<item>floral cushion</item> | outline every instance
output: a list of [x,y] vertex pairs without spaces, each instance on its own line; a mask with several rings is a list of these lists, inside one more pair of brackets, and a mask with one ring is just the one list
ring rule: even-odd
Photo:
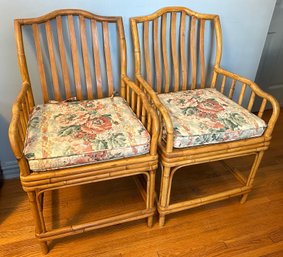
[[[261,136],[266,128],[266,124],[264,121],[237,104],[216,90],[214,89],[198,89],[194,90],[182,91],[162,94],[158,95],[161,101],[166,107],[170,113],[174,129],[174,148],[181,148],[206,144],[211,144],[231,141],[254,137]],[[164,128],[163,133],[163,138],[165,141],[166,135],[166,131]]]
[[106,98],[97,100],[51,103],[37,106],[32,113],[29,121],[24,151],[25,156],[28,160],[31,170],[40,171],[63,168],[123,158],[133,156],[149,153],[150,136],[142,124],[137,118],[123,98],[118,97]]

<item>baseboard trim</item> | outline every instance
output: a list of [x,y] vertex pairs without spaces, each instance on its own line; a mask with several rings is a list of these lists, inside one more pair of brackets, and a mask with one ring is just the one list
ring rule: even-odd
[[7,179],[11,179],[19,177],[19,169],[17,161],[12,161],[8,162],[1,163],[3,164],[2,167],[3,175],[5,180]]

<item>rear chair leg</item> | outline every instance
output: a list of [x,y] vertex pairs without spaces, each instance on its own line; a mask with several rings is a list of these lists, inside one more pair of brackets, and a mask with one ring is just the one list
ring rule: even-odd
[[148,217],[147,221],[147,225],[150,229],[153,225],[153,215],[149,217]]
[[[264,151],[260,151],[262,152],[257,153],[250,172],[246,185],[247,186],[251,188],[253,184],[256,173],[258,169],[264,153]],[[246,202],[248,195],[248,193],[244,194],[243,193],[240,203],[243,204]]]

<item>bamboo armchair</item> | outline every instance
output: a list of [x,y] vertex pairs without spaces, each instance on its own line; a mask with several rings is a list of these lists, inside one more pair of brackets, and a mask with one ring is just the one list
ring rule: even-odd
[[[150,15],[130,18],[134,49],[136,82],[147,95],[151,102],[158,112],[162,127],[158,142],[160,158],[162,169],[160,194],[158,205],[158,210],[160,215],[159,224],[163,227],[165,220],[165,215],[236,196],[241,195],[241,203],[245,202],[248,194],[251,190],[256,172],[262,159],[264,152],[269,146],[273,129],[279,113],[279,107],[277,101],[271,96],[261,90],[254,82],[223,69],[220,65],[222,46],[222,37],[219,16],[215,15],[197,13],[184,7],[168,7],[159,10]],[[215,103],[215,97],[223,99],[226,106],[235,108],[234,115],[238,115],[237,109],[244,113],[248,118],[262,122],[251,113],[256,103],[261,103],[257,116],[261,119],[266,106],[273,109],[271,116],[267,118],[265,131],[260,135],[227,140],[217,142],[218,134],[209,135],[212,142],[205,142],[207,135],[202,135],[204,143],[193,145],[176,147],[176,138],[179,132],[175,122],[179,119],[179,113],[174,113],[175,109],[174,103],[186,106],[181,114],[187,118],[193,113],[198,116],[193,122],[199,122],[197,129],[201,129],[206,124],[202,121],[209,122],[216,114],[215,107],[224,108]],[[230,166],[229,169],[242,186],[182,202],[170,203],[170,196],[173,177],[176,171],[183,167],[207,162],[223,160],[230,158],[254,154],[255,158],[247,178]],[[206,108],[198,109],[200,102],[194,101],[208,93],[213,95],[208,97]],[[185,120],[186,126],[194,130],[190,122]],[[229,124],[229,131],[233,131],[233,124]],[[223,123],[217,123],[217,126],[223,127]],[[202,109],[210,109],[207,113]],[[191,100],[191,105],[185,103]],[[224,136],[229,137],[229,132]],[[191,136],[188,141],[193,140]]]
[[[23,190],[27,192],[35,222],[36,232],[43,254],[48,252],[48,241],[59,238],[107,226],[144,218],[148,218],[148,227],[152,226],[155,209],[154,203],[155,189],[155,172],[158,164],[157,149],[157,142],[159,131],[158,116],[147,100],[145,95],[126,75],[126,48],[123,25],[121,17],[108,17],[98,16],[82,10],[57,10],[41,17],[15,20],[15,32],[19,65],[23,82],[22,87],[13,108],[12,118],[9,130],[9,136],[12,148],[20,168],[20,178]],[[94,124],[94,128],[85,126],[83,132],[75,122],[69,128],[74,129],[77,137],[81,139],[80,133],[87,131],[95,139],[101,132],[100,123],[104,124],[105,130],[109,131],[110,127],[106,120],[111,115],[123,116],[128,114],[130,122],[135,121],[142,131],[137,133],[150,136],[147,145],[141,152],[139,146],[132,146],[127,150],[132,153],[128,156],[122,156],[124,150],[119,150],[119,145],[124,139],[118,140],[124,134],[119,126],[115,144],[118,149],[111,158],[105,158],[105,152],[99,152],[98,161],[90,159],[94,156],[86,152],[84,163],[79,163],[57,167],[53,160],[48,168],[41,170],[45,163],[34,170],[31,166],[36,167],[24,152],[24,148],[33,141],[36,134],[27,139],[27,127],[36,125],[32,120],[39,109],[51,108],[51,112],[69,105],[82,106],[80,110],[96,105],[88,114],[88,122]],[[145,201],[144,209],[135,211],[81,224],[74,224],[60,228],[47,230],[43,213],[43,197],[46,192],[74,186],[126,177],[133,176]],[[42,90],[44,105],[35,105],[27,64],[24,45],[27,46],[24,35],[25,29],[30,29],[34,41]],[[91,119],[102,105],[112,113]],[[114,110],[120,104],[106,105],[118,100],[123,103],[125,112],[116,114]],[[63,127],[59,133],[65,137],[69,136],[70,132]],[[70,108],[68,116],[69,121],[74,122],[74,114]],[[54,142],[53,150],[60,149],[62,142]],[[126,124],[127,130],[135,124]],[[64,118],[60,113],[55,119],[59,117]],[[141,176],[143,184],[138,180]],[[112,126],[117,123],[116,119]],[[114,95],[119,93],[120,97]]]

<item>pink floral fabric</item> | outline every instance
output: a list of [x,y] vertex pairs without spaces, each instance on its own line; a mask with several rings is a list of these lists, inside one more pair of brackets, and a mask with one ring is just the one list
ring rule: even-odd
[[[266,123],[261,119],[248,111],[214,89],[198,89],[194,90],[183,91],[161,94],[159,96],[160,100],[166,107],[170,113],[174,129],[174,148],[181,148],[207,144],[211,144],[231,141],[260,136],[262,135],[266,127]],[[163,139],[166,140],[166,131],[164,128],[163,133]]]
[[52,169],[56,169],[118,159],[149,153],[150,136],[142,124],[135,115],[124,99],[119,97],[87,101],[83,101],[65,102],[40,105],[36,106],[30,118],[28,126],[26,142],[25,141],[24,153],[29,163],[31,170],[36,171],[43,171]]

